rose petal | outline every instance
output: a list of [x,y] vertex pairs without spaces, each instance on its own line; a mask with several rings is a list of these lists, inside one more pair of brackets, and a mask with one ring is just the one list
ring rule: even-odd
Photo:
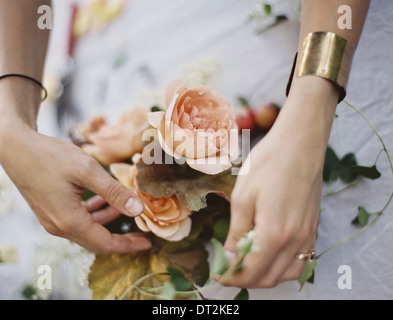
[[161,123],[165,117],[166,112],[156,111],[158,112],[149,112],[148,115],[148,123],[155,128],[160,128],[161,124]]
[[187,159],[186,161],[189,166],[193,169],[203,173],[208,174],[214,175],[222,172],[231,168],[232,164],[229,159],[228,155],[223,155],[219,157],[212,157],[200,159]]
[[167,240],[172,241],[177,241],[181,240],[187,236],[188,236],[191,230],[191,227],[192,223],[190,218],[187,218],[179,222],[179,226],[177,231],[171,236],[166,237]]
[[144,214],[142,214],[138,217],[141,217],[144,221],[149,229],[156,235],[160,237],[165,238],[169,237],[173,235],[178,231],[179,227],[179,223],[172,223],[165,225],[160,225],[157,223],[153,221],[147,216]]

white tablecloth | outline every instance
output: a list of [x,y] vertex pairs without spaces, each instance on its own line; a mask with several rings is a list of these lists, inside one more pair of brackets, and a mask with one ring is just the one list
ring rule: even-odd
[[[102,31],[85,37],[77,45],[75,55],[76,66],[72,91],[73,100],[83,119],[102,113],[112,122],[126,108],[145,102],[142,93],[147,90],[164,89],[167,83],[180,76],[185,64],[202,59],[216,59],[220,65],[221,76],[215,87],[234,104],[238,95],[246,96],[254,107],[272,101],[282,105],[285,99],[285,87],[298,39],[299,19],[296,11],[297,1],[272,1],[274,12],[287,15],[289,20],[261,34],[255,33],[257,23],[245,23],[251,8],[260,1],[210,0],[187,1],[133,0],[119,18]],[[295,281],[282,284],[272,289],[250,290],[251,299],[393,299],[392,253],[393,235],[392,207],[390,205],[378,222],[365,232],[336,248],[318,260],[314,284],[306,284],[302,291],[298,292],[299,285]],[[393,89],[393,57],[393,3],[389,0],[372,1],[365,27],[354,61],[346,99],[364,112],[383,138],[389,151],[393,154]],[[0,245],[16,245],[21,259],[16,264],[0,264],[0,299],[21,299],[21,289],[36,276],[35,264],[46,264],[50,250],[56,251],[64,242],[46,234],[16,189],[9,191],[14,204],[7,214],[0,216]],[[320,252],[358,229],[350,224],[361,204],[371,212],[380,210],[392,192],[393,178],[385,157],[380,156],[377,165],[383,176],[375,181],[365,180],[354,187],[332,197],[323,198],[321,220],[316,248]],[[342,102],[338,108],[330,143],[340,156],[353,151],[362,165],[372,165],[382,146],[363,119]],[[68,8],[67,1],[55,1],[55,22],[47,68],[56,71],[63,70],[65,59],[65,36]],[[89,289],[79,287],[79,279],[65,259],[64,265],[56,270],[53,297],[60,299],[90,299]],[[53,106],[43,105],[39,120],[40,132],[65,138],[64,132],[59,131],[54,120],[55,110]],[[352,271],[352,289],[343,290],[338,287],[338,267],[348,265]],[[214,293],[216,298],[232,298],[236,289],[221,288]],[[37,257],[36,247],[42,245],[46,247],[46,258]],[[121,67],[116,68],[116,62],[122,61]]]

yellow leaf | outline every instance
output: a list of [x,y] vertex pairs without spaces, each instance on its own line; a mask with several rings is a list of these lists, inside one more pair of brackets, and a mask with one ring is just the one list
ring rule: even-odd
[[[137,252],[139,253],[128,254],[96,255],[96,259],[91,267],[89,277],[89,286],[93,293],[93,299],[98,300],[103,300],[118,299],[140,278],[148,273],[149,266],[150,252]],[[134,299],[135,293],[139,293],[135,290],[131,290],[125,295],[124,299]]]

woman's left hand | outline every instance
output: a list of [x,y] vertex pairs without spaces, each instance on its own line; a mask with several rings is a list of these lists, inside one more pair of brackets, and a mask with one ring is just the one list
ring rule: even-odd
[[[304,94],[294,94],[287,99],[274,126],[269,132],[252,150],[250,154],[249,168],[242,168],[233,191],[231,201],[231,220],[229,233],[225,245],[228,260],[234,260],[237,252],[237,243],[252,228],[255,232],[255,240],[259,250],[246,255],[242,263],[242,268],[224,281],[225,285],[250,288],[275,286],[280,282],[299,279],[306,262],[295,258],[297,253],[305,253],[314,247],[319,220],[323,164],[328,139],[333,119],[337,96],[333,90],[331,99],[319,99],[321,95],[308,95],[306,90]],[[322,86],[332,86],[323,82]],[[321,81],[306,79],[304,83],[308,81]]]

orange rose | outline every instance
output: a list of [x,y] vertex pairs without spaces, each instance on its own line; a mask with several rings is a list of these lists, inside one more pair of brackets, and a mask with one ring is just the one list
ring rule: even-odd
[[177,80],[169,85],[166,92],[166,101],[167,109],[163,112],[153,112],[148,114],[149,123],[158,130],[158,139],[161,146],[166,153],[177,159],[185,158],[186,163],[194,169],[209,174],[217,174],[232,167],[231,158],[238,153],[237,134],[237,126],[233,109],[223,96],[208,86],[197,86],[189,88],[184,82]]
[[[143,148],[142,141],[142,135],[144,130],[148,127],[147,116],[147,109],[143,108],[134,108],[121,115],[116,124],[112,125],[101,124],[97,129],[83,134],[88,143],[82,145],[82,149],[84,150],[96,159],[103,164],[108,166],[112,163],[120,162],[130,158],[136,153],[141,152]],[[82,127],[90,127],[86,125]]]
[[143,202],[144,204],[144,210],[142,214],[134,219],[138,227],[143,231],[148,232],[152,232],[159,237],[171,241],[178,241],[189,235],[191,228],[191,218],[190,220],[191,211],[187,208],[181,205],[176,196],[156,198],[139,190],[137,184],[136,178],[137,170],[135,165],[130,165],[122,163],[110,165],[110,169],[114,176],[124,185],[136,193]]

